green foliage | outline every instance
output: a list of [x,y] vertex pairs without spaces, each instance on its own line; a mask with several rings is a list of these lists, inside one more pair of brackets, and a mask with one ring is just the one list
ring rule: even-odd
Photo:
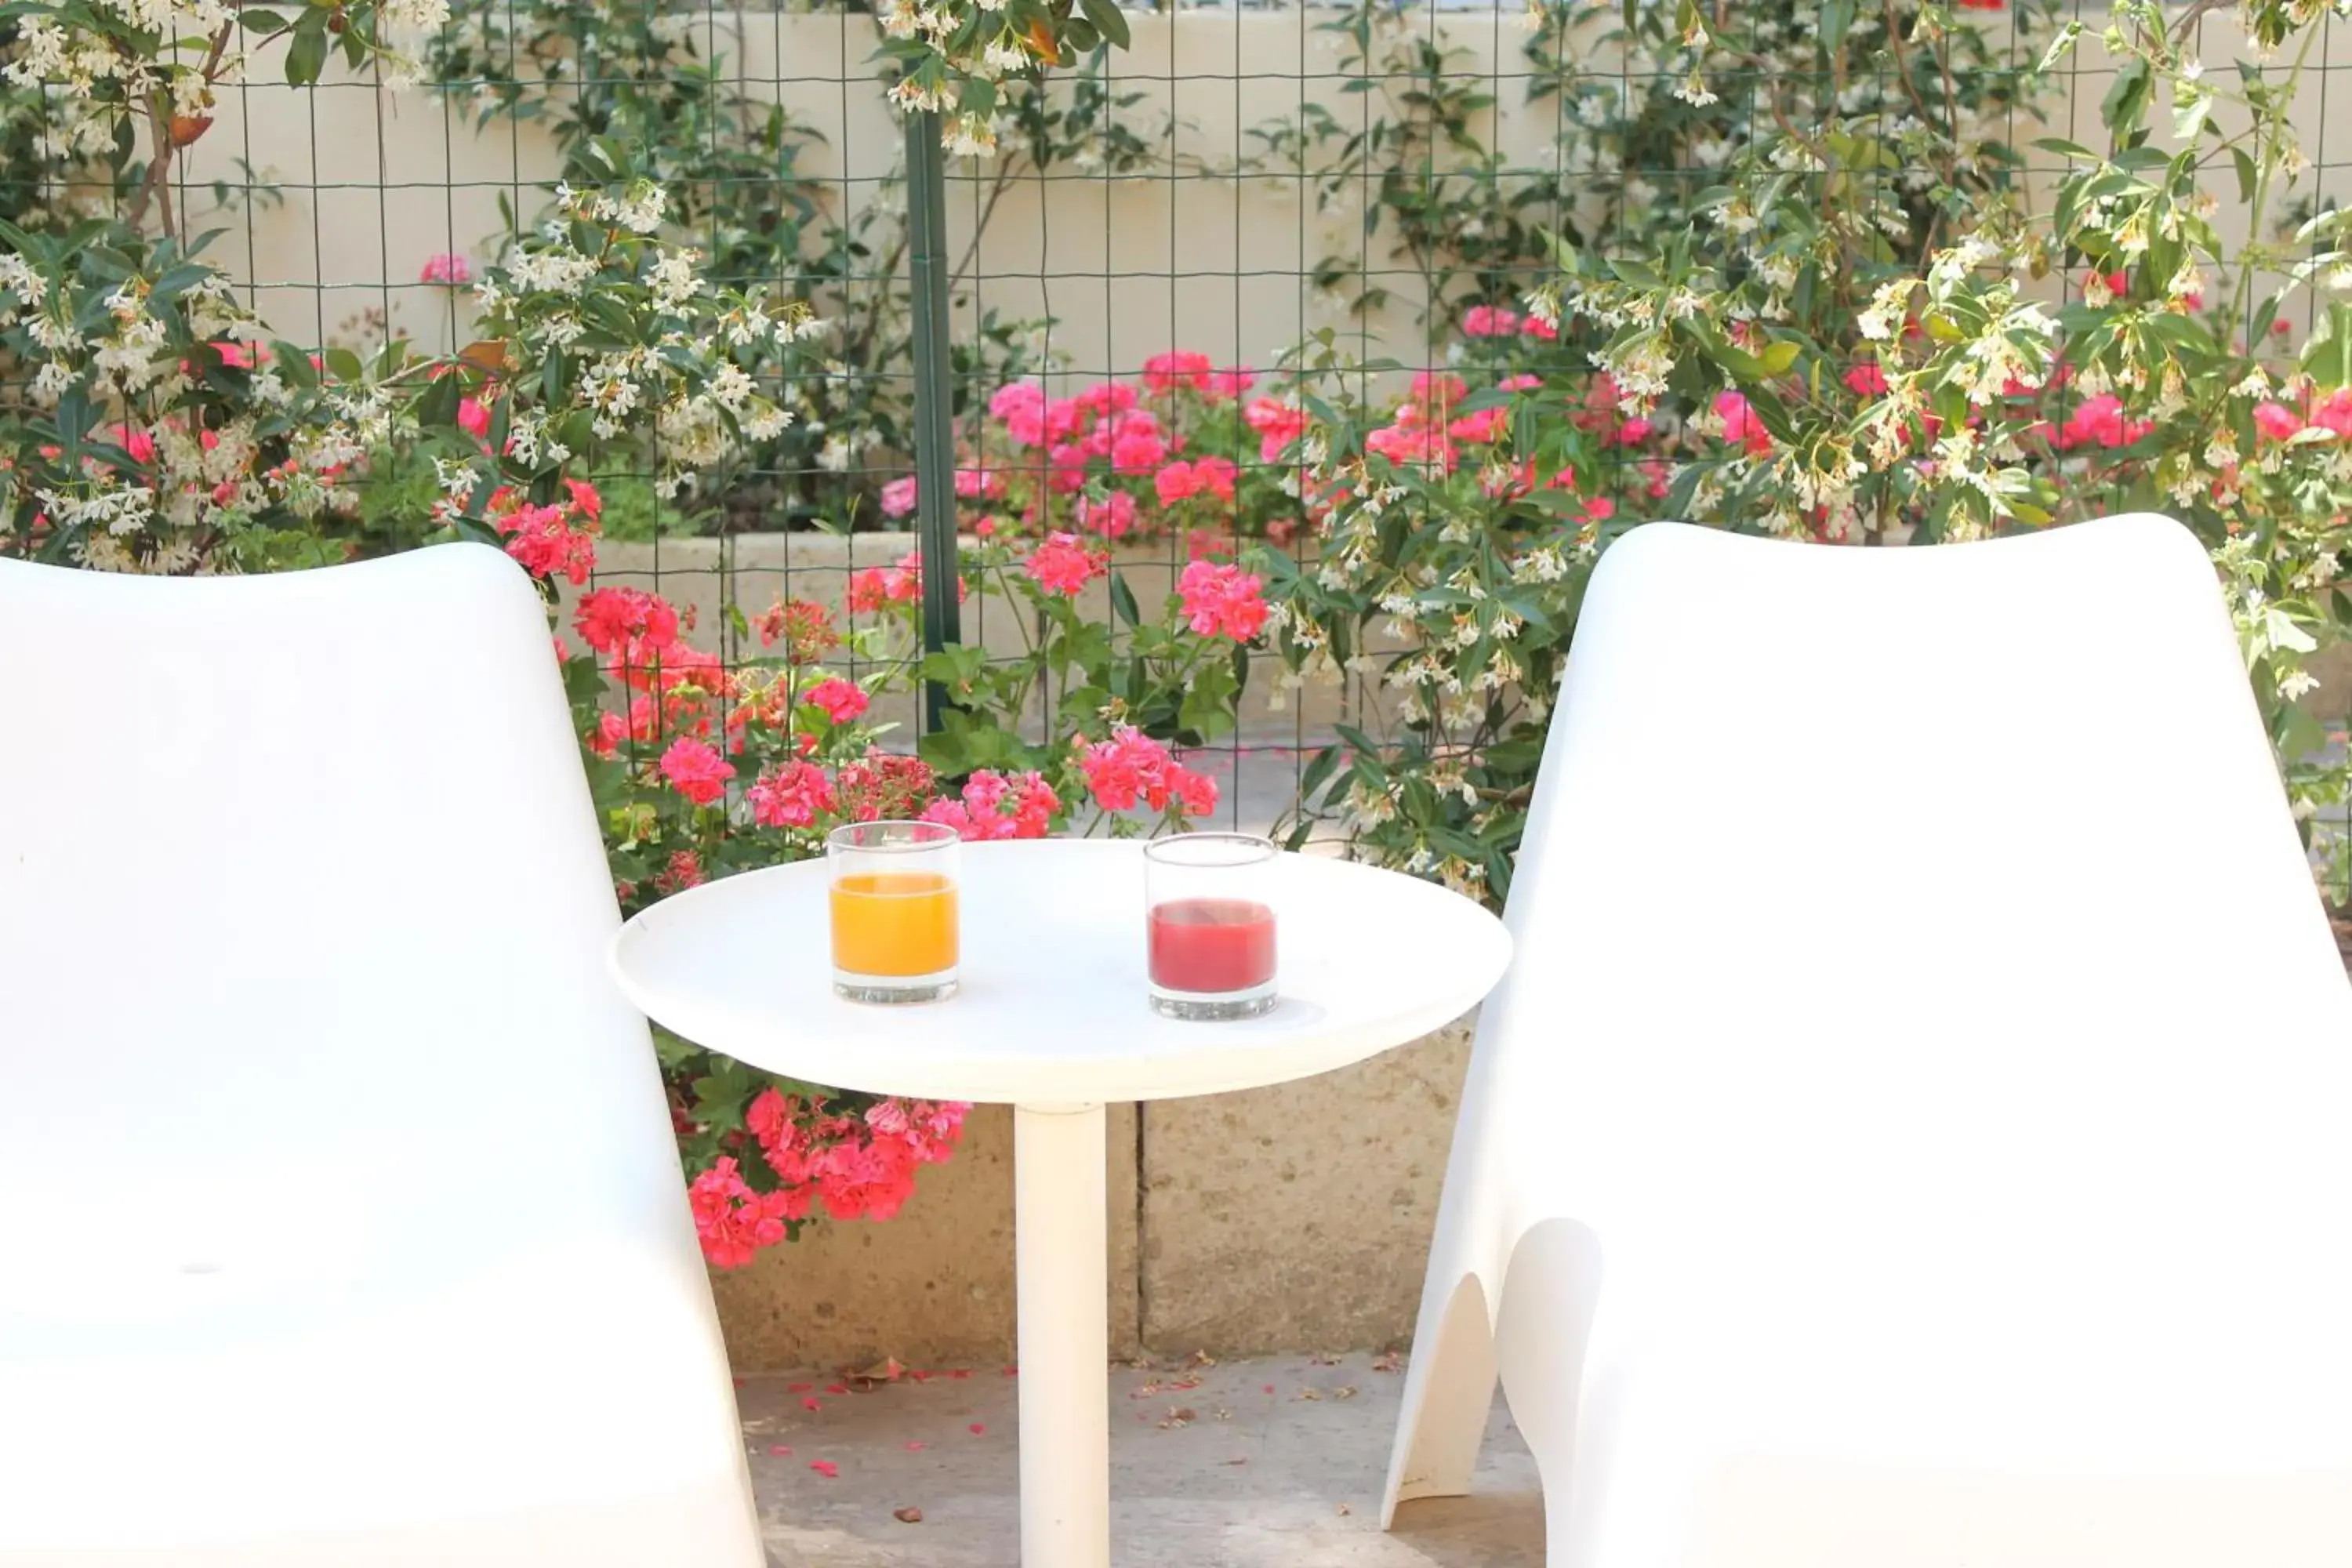
[[[1466,307],[1454,375],[1423,377],[1402,401],[1350,401],[1360,378],[1326,339],[1301,361],[1328,385],[1308,399],[1318,555],[1305,569],[1277,572],[1278,647],[1299,673],[1377,680],[1376,732],[1353,730],[1323,759],[1307,813],[1338,819],[1368,853],[1495,895],[1504,887],[1583,584],[1608,542],[1637,521],[1661,515],[1791,538],[1875,545],[1965,541],[2143,508],[2182,517],[2211,548],[2300,818],[2340,880],[2351,866],[2337,829],[2347,776],[2304,704],[2309,655],[2347,637],[2345,561],[2352,501],[2352,308],[2313,295],[2352,287],[2336,214],[2318,211],[2281,237],[2272,204],[2306,173],[2288,114],[2327,17],[2320,7],[2255,6],[2248,25],[2280,40],[2281,60],[2216,81],[2189,54],[2189,24],[2143,0],[2126,0],[2102,43],[2124,66],[2104,103],[2105,148],[2044,139],[2039,150],[2066,163],[2045,212],[2024,210],[2003,158],[1970,144],[1958,121],[2016,97],[2029,107],[2075,35],[2062,31],[2027,68],[1999,66],[1967,13],[1931,4],[1904,9],[1927,58],[1888,52],[1866,13],[1767,37],[1772,6],[1736,16],[1718,37],[1686,4],[1669,37],[1662,6],[1635,16],[1676,109],[1650,100],[1669,124],[1744,92],[1751,133],[1697,162],[1720,171],[1680,205],[1627,204],[1591,244],[1563,233],[1552,274],[1515,308]],[[1956,115],[1920,143],[1918,121],[1836,88],[1870,77],[1906,80],[1901,93]],[[2234,199],[2252,239],[2232,250],[2215,214]],[[2297,305],[2315,326],[2300,347],[2288,340]]]

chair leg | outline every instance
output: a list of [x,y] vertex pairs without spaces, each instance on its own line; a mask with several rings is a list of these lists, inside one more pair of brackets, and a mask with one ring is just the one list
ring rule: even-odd
[[1432,1292],[1425,1295],[1407,1377],[1382,1506],[1382,1527],[1389,1528],[1399,1502],[1466,1493],[1480,1448],[1496,1381],[1495,1344],[1485,1292],[1475,1274],[1465,1274],[1454,1284],[1440,1311],[1430,1310]]
[[1495,1363],[1513,1421],[1534,1458],[1545,1500],[1549,1563],[1564,1563],[1579,1560],[1564,1548],[1575,1525],[1570,1505],[1569,1486],[1581,1433],[1584,1366],[1603,1273],[1600,1237],[1588,1226],[1572,1219],[1556,1218],[1540,1222],[1523,1236],[1511,1253],[1495,1321]]

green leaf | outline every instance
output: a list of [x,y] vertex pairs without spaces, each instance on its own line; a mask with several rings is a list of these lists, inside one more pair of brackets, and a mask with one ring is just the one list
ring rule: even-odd
[[331,39],[326,28],[327,11],[314,9],[308,12],[297,26],[285,61],[285,79],[289,85],[301,86],[313,84],[318,80],[330,48]]
[[460,383],[456,375],[443,375],[429,383],[415,405],[415,416],[421,425],[430,427],[455,427],[462,398]]
[[314,388],[319,384],[319,375],[317,368],[307,353],[284,341],[274,341],[271,346],[273,357],[281,374],[293,384],[306,389]]
[[1115,572],[1110,576],[1109,594],[1112,606],[1118,618],[1131,627],[1140,625],[1139,608],[1132,590],[1122,573]]
[[1131,36],[1126,18],[1117,5],[1108,0],[1080,0],[1081,8],[1087,17],[1106,40],[1123,50],[1131,47]]
[[1822,8],[1819,27],[1822,45],[1825,51],[1834,53],[1841,47],[1853,21],[1856,8],[1856,0],[1827,0]]
[[356,353],[348,348],[330,347],[323,352],[322,357],[328,371],[341,380],[355,383],[363,378],[363,367]]
[[1801,353],[1801,345],[1795,342],[1782,341],[1772,343],[1755,357],[1763,373],[1768,375],[1784,374],[1795,363]]
[[1340,750],[1335,746],[1326,746],[1319,751],[1310,762],[1300,777],[1297,786],[1297,799],[1302,805],[1312,799],[1337,770],[1342,757]]
[[239,11],[237,18],[241,26],[247,31],[263,36],[268,36],[283,30],[287,25],[286,21],[275,12],[256,8],[247,8]]
[[2258,182],[2257,169],[2253,158],[2244,147],[2231,147],[2231,153],[2237,176],[2241,202],[2249,203],[2252,201]]
[[2102,120],[2112,134],[2121,140],[2139,129],[2150,94],[2151,74],[2147,60],[2136,57],[2124,61],[2102,102]]
[[2055,137],[2036,138],[2031,144],[2034,148],[2069,158],[2095,163],[2099,161],[2099,154],[2090,149],[2072,141]]

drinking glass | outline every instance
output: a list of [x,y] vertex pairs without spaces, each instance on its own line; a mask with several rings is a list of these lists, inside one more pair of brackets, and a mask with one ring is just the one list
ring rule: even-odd
[[960,939],[958,885],[961,837],[953,827],[924,821],[879,821],[842,826],[827,836],[831,941],[835,991],[841,996],[857,1002],[890,1005],[943,1000],[957,989]]
[[1253,1016],[1269,1011],[1276,1003],[1276,911],[1272,888],[1281,850],[1268,839],[1237,833],[1192,833],[1157,839],[1145,846],[1150,1005],[1164,1016],[1197,1021],[1222,1021]]

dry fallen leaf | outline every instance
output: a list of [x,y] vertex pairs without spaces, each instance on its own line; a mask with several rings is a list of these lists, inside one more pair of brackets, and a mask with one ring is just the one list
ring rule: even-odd
[[1167,1416],[1157,1425],[1163,1430],[1179,1428],[1190,1425],[1196,1417],[1196,1413],[1190,1407],[1171,1407]]
[[887,1357],[881,1362],[866,1368],[846,1371],[843,1374],[845,1381],[863,1391],[897,1380],[906,1374],[907,1369],[893,1357]]
[[1341,1386],[1333,1391],[1333,1398],[1340,1400],[1350,1399],[1356,1395],[1360,1390],[1353,1384]]
[[1214,1419],[1221,1421],[1229,1421],[1233,1415],[1230,1409],[1220,1406],[1213,1411]]
[[1293,1401],[1320,1401],[1321,1394],[1317,1390],[1311,1387],[1301,1389]]
[[1229,1466],[1242,1466],[1249,1462],[1245,1457],[1230,1458],[1223,1462]]
[[1372,1370],[1377,1373],[1394,1373],[1400,1370],[1402,1359],[1402,1352],[1396,1350],[1390,1350],[1376,1358],[1372,1363]]
[[923,1511],[919,1507],[908,1506],[899,1508],[894,1510],[893,1517],[899,1521],[910,1524],[920,1523],[923,1519]]
[[1350,1506],[1343,1502],[1337,1505],[1337,1513],[1340,1516],[1348,1516],[1351,1514]]
[[1202,1367],[1213,1367],[1218,1364],[1216,1359],[1203,1350],[1196,1350],[1192,1357],[1193,1364]]
[[1310,1357],[1311,1364],[1318,1366],[1332,1366],[1339,1363],[1340,1357],[1322,1352],[1318,1352]]

